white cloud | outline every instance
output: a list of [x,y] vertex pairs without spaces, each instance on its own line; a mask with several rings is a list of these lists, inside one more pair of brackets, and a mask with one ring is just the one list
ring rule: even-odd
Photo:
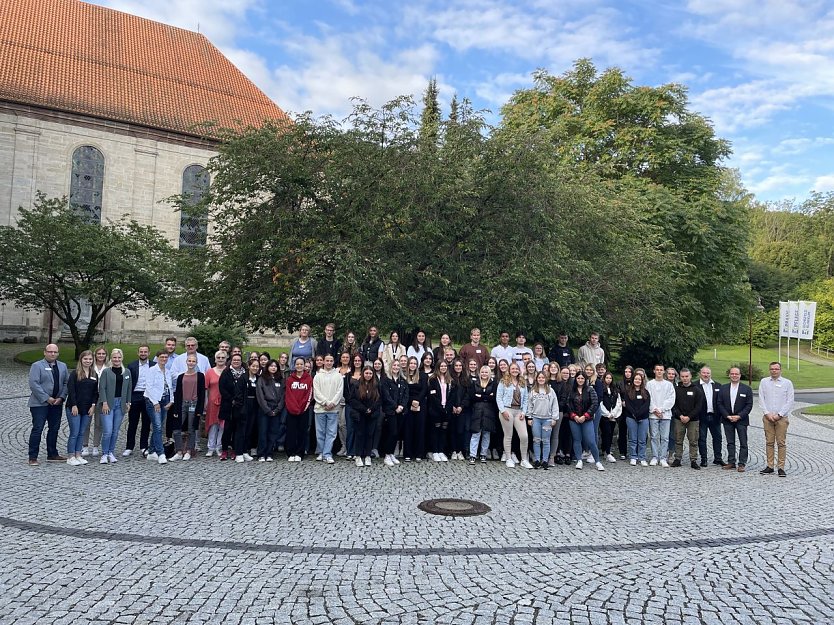
[[791,138],[780,141],[773,149],[773,153],[785,155],[798,155],[820,147],[834,145],[834,138],[830,137],[815,137],[813,138],[803,137]]
[[532,78],[530,74],[512,73],[500,73],[479,84],[475,87],[475,91],[478,96],[495,107],[496,110],[508,101],[516,89],[532,85]]
[[811,188],[812,191],[825,192],[834,191],[834,174],[828,174],[816,178]]

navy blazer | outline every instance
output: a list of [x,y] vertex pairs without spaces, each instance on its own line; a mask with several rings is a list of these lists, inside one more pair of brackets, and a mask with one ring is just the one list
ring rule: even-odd
[[[721,386],[718,382],[712,381],[711,385],[712,387],[712,397],[713,415],[720,415],[720,399],[719,397]],[[707,404],[706,397],[704,397],[702,408],[700,415],[700,420],[705,421],[707,414]],[[704,394],[703,387],[700,380],[693,380],[693,385],[696,385],[701,388],[702,394]]]
[[[135,388],[139,379],[139,360],[137,359],[127,365],[127,368],[131,374],[132,378],[132,395],[137,395],[137,401],[141,395],[141,401],[144,402],[144,395],[143,397],[144,390],[136,391]],[[156,360],[150,357],[148,361],[149,368],[156,366]]]
[[753,406],[753,392],[750,386],[740,382],[735,403],[731,404],[730,383],[721,386],[719,393],[719,411],[722,418],[726,420],[728,415],[739,415],[741,418],[738,423],[745,425],[749,425],[749,415]]

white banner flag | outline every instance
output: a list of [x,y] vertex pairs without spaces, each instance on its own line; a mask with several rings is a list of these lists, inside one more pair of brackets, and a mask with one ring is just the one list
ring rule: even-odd
[[813,339],[815,318],[816,302],[806,301],[798,302],[799,306],[799,330],[797,336],[798,338],[808,340]]
[[796,301],[789,301],[790,330],[789,337],[792,338],[799,338],[800,326],[800,302]]
[[779,332],[779,337],[790,337],[790,302],[780,301],[779,306],[780,311]]

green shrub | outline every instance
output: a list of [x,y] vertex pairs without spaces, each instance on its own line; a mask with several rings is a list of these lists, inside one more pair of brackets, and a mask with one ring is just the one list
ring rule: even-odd
[[[731,368],[736,367],[740,369],[742,376],[742,380],[747,380],[749,371],[749,363],[734,363],[725,371],[725,375],[729,378],[729,372]],[[762,379],[765,375],[760,367],[753,363],[752,368],[752,380],[756,381]]]
[[194,326],[188,332],[197,339],[200,347],[200,352],[206,354],[214,352],[221,341],[225,340],[229,341],[232,346],[243,346],[246,341],[246,332],[241,326],[224,326],[207,323]]

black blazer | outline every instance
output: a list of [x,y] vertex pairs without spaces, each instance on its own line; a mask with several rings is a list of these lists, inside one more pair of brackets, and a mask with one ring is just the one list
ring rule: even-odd
[[[130,372],[133,383],[132,402],[137,399],[142,398],[141,401],[144,402],[143,395],[144,391],[136,391],[135,388],[139,378],[139,361],[137,359],[127,365],[127,368]],[[156,361],[151,358],[148,361],[149,368],[155,366],[156,366]]]
[[399,405],[403,407],[403,415],[408,409],[409,388],[403,377],[395,380],[385,375],[380,382],[380,392],[383,410],[384,414],[390,416],[396,413],[396,409]]
[[749,425],[749,415],[753,406],[753,393],[751,387],[745,384],[740,382],[736,398],[735,404],[731,404],[730,396],[730,383],[721,386],[719,393],[719,411],[722,418],[726,420],[727,416],[732,415],[739,415],[741,418],[738,423],[745,425]]
[[[711,383],[712,389],[712,397],[713,415],[720,415],[720,401],[719,394],[721,389],[721,385],[714,381]],[[701,420],[705,420],[707,413],[707,404],[706,397],[704,397],[700,418]],[[697,384],[702,390],[703,395],[703,387],[699,379],[696,383],[693,379],[693,385]]]

